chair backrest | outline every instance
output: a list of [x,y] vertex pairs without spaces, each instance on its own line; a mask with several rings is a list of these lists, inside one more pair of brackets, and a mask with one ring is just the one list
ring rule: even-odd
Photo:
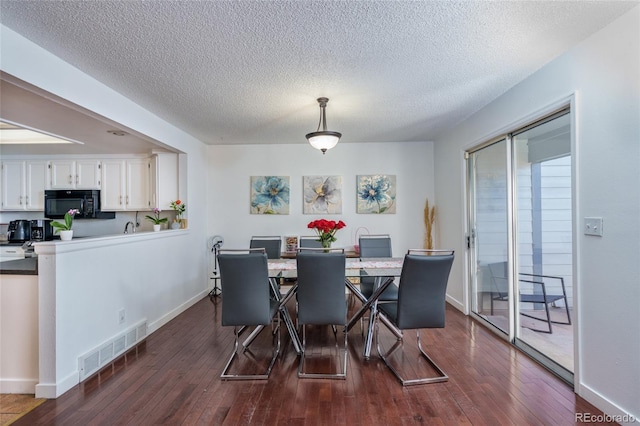
[[302,248],[320,248],[323,246],[322,245],[317,236],[300,236],[299,241],[299,247]]
[[281,256],[281,248],[282,240],[280,236],[253,236],[250,241],[250,248],[265,248],[268,259],[279,259]]
[[334,251],[327,253],[321,251],[300,249],[297,254],[297,278],[298,322],[302,324],[320,324],[347,325],[347,308],[345,294],[345,270],[346,258],[344,253]]
[[224,293],[222,301],[222,326],[231,326],[269,324],[271,320],[270,309],[270,290],[268,273],[267,256],[263,249],[245,250],[241,251],[221,250],[218,255],[219,270],[222,288]]
[[375,235],[369,234],[359,236],[359,243],[360,257],[363,258],[388,257],[392,257],[391,240],[389,235],[385,234]]
[[496,262],[487,264],[486,266],[489,272],[490,277],[490,290],[495,293],[503,297],[508,295],[508,275],[507,271],[508,267],[508,263],[505,261],[501,262]]
[[447,251],[448,254],[427,255],[410,252],[405,256],[400,279],[398,295],[396,323],[399,329],[440,328],[445,326],[445,301],[447,284],[454,257],[453,251]]

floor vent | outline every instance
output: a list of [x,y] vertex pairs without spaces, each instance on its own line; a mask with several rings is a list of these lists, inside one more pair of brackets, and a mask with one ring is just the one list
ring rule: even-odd
[[95,373],[103,367],[108,364],[127,350],[139,343],[146,338],[147,330],[147,322],[144,320],[139,323],[129,328],[98,347],[79,357],[79,363],[80,381],[84,380]]

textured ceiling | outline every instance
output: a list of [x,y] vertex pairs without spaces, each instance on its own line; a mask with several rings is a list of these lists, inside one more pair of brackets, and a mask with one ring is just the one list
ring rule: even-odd
[[1,0],[0,22],[169,122],[209,144],[256,143],[302,143],[306,133],[316,130],[319,112],[316,97],[330,97],[327,109],[328,129],[343,132],[343,142],[428,141],[452,127],[585,38],[635,6],[639,2],[585,1],[480,2],[408,1],[26,1]]

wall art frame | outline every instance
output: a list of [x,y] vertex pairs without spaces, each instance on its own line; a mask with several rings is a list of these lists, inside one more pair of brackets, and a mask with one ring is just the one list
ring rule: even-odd
[[303,176],[303,214],[342,214],[342,176]]
[[290,213],[290,176],[250,176],[250,214],[263,214],[286,215]]
[[356,180],[356,212],[360,214],[396,214],[396,175],[388,175],[378,174],[376,175],[357,175]]

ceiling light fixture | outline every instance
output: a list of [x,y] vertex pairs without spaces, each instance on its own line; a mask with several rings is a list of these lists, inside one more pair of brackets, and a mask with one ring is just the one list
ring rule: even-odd
[[329,99],[324,97],[317,98],[320,108],[320,118],[317,131],[307,134],[306,137],[311,146],[321,151],[324,155],[327,150],[336,146],[342,135],[341,133],[327,130],[325,109]]
[[48,144],[65,144],[80,143],[80,142],[62,139],[54,135],[46,134],[42,132],[20,127],[16,125],[0,121],[0,145],[25,145]]

